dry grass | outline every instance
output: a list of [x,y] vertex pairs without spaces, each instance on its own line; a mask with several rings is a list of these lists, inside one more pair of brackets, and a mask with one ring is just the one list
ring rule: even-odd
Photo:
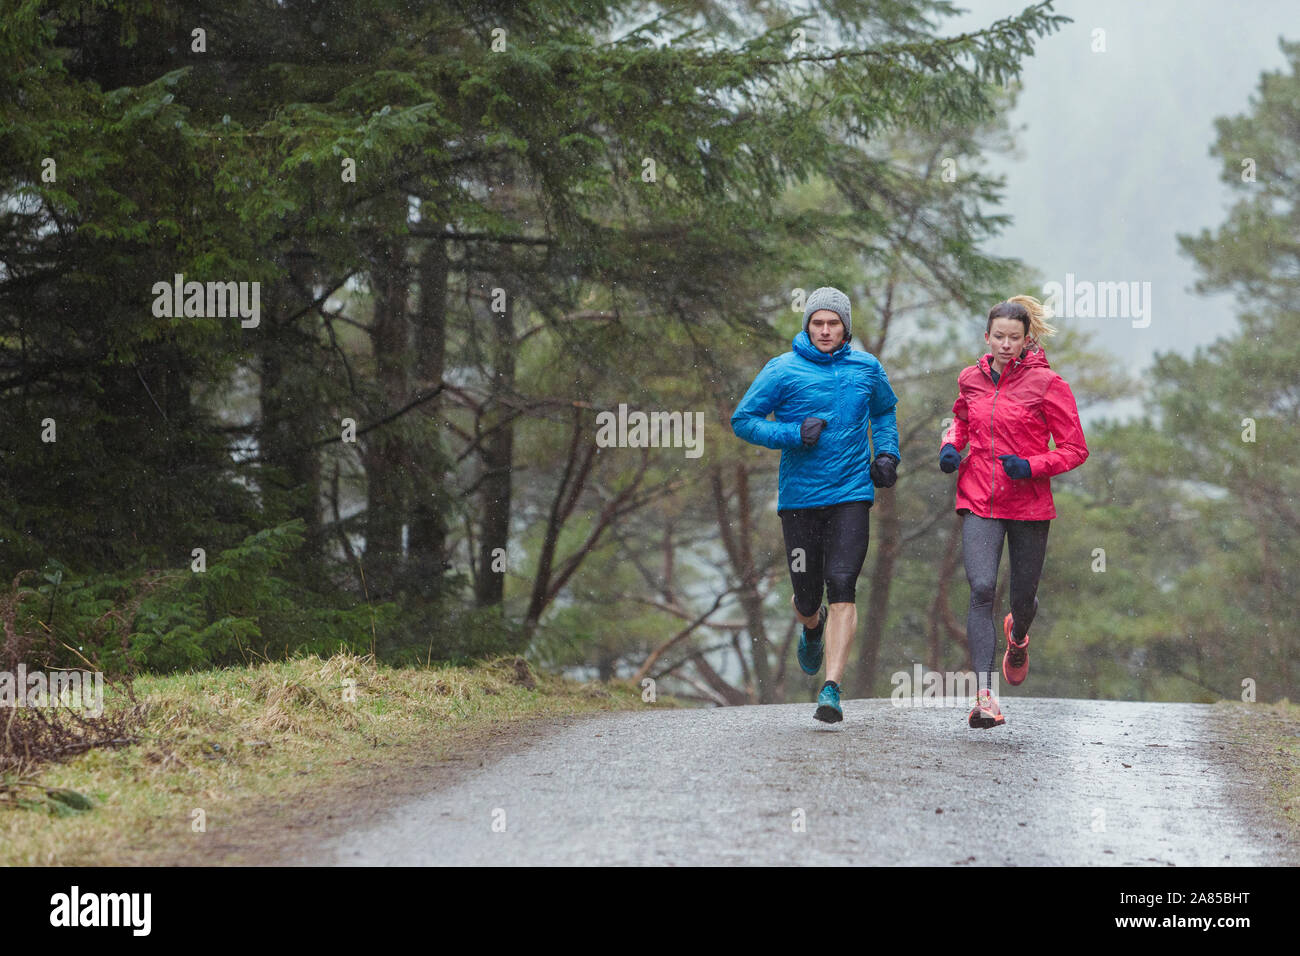
[[[509,726],[536,718],[645,707],[638,690],[630,684],[587,685],[531,672],[521,659],[507,658],[471,667],[390,668],[347,653],[324,659],[312,657],[258,666],[136,679],[135,697],[147,705],[147,717],[136,746],[87,752],[63,763],[44,765],[20,786],[9,786],[10,795],[72,792],[89,796],[94,809],[78,811],[75,800],[0,800],[0,865],[105,865],[204,861],[186,857],[180,848],[206,844],[195,833],[201,815],[210,846],[212,835],[269,801],[292,801],[348,777],[390,769],[419,753],[422,760],[458,753]],[[115,694],[106,694],[106,710],[129,703]],[[653,707],[675,706],[663,697]]]
[[1256,703],[1220,702],[1216,707],[1229,709],[1233,716],[1229,722],[1232,738],[1238,746],[1238,756],[1252,774],[1257,775],[1270,805],[1286,823],[1286,839],[1293,845],[1300,845],[1300,705],[1285,700],[1275,703]]

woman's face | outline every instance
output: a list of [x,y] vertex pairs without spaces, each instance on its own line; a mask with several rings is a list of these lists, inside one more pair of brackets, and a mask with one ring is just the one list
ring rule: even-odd
[[985,333],[985,339],[991,350],[995,364],[1000,367],[1020,354],[1026,343],[1024,323],[1018,319],[1000,317],[993,320],[989,331]]

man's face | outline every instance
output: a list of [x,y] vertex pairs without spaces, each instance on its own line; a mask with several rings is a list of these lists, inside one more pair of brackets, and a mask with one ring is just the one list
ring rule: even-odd
[[843,343],[845,336],[845,329],[842,321],[838,314],[832,310],[823,309],[815,312],[809,318],[808,333],[812,342],[820,351],[828,353],[833,351]]

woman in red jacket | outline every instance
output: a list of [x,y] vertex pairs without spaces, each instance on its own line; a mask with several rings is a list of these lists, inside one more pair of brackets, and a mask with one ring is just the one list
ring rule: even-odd
[[[1064,379],[1049,367],[1041,342],[1056,331],[1046,323],[1042,303],[1030,296],[1016,296],[995,306],[989,313],[984,339],[992,351],[960,373],[953,422],[943,436],[939,467],[945,472],[958,471],[955,507],[963,517],[963,556],[971,592],[967,623],[968,647],[978,676],[977,699],[967,721],[972,728],[991,728],[1006,723],[992,691],[992,671],[996,646],[992,607],[1004,538],[1009,542],[1011,610],[1002,622],[1007,645],[1002,664],[1003,677],[1013,686],[1022,683],[1028,672],[1028,630],[1038,607],[1036,592],[1043,564],[1050,520],[1056,517],[1049,479],[1080,465],[1089,456],[1073,393]],[[959,454],[969,441],[971,451],[964,460]],[[1049,433],[1057,447],[1048,449]]]

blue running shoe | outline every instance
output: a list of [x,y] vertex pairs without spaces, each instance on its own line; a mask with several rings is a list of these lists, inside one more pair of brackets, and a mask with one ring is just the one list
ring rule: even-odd
[[838,685],[828,680],[823,686],[818,698],[818,706],[815,713],[815,718],[820,721],[831,723],[842,721],[843,716]]
[[828,609],[824,603],[819,612],[820,620],[819,625],[814,630],[816,637],[811,639],[809,631],[806,627],[801,628],[801,635],[797,650],[797,658],[800,666],[804,673],[811,675],[817,673],[822,664],[824,649],[824,633]]

